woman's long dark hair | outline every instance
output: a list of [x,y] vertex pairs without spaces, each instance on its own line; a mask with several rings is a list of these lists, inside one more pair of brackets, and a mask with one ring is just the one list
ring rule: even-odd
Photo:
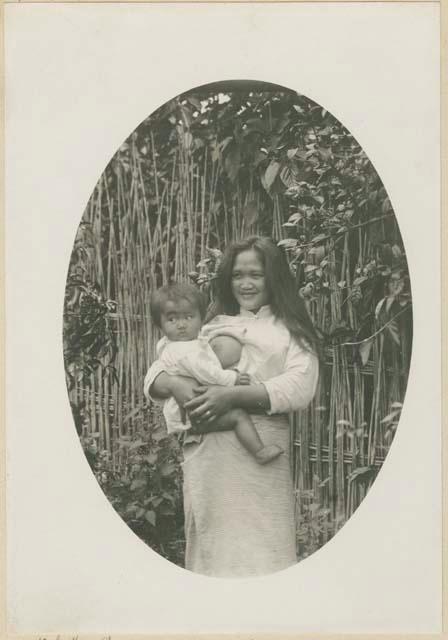
[[239,312],[239,306],[232,293],[232,273],[236,257],[243,251],[254,250],[258,255],[264,267],[266,288],[269,296],[269,301],[273,314],[284,323],[298,344],[306,348],[310,348],[317,353],[319,352],[317,335],[303,300],[299,294],[294,278],[291,272],[285,255],[281,248],[276,245],[271,238],[259,236],[252,236],[240,241],[232,243],[226,250],[219,265],[216,283],[216,299],[208,315],[210,319],[219,313],[236,316]]

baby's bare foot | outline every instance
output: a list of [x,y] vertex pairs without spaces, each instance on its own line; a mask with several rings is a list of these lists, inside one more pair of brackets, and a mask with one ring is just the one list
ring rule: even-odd
[[282,454],[285,451],[276,445],[268,445],[259,450],[255,455],[256,460],[260,465],[266,464],[272,461]]

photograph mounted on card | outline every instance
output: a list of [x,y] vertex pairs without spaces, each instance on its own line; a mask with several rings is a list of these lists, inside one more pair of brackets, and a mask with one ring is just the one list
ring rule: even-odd
[[367,495],[392,445],[405,397],[412,347],[412,300],[406,253],[393,207],[379,175],[354,136],[322,105],[291,89],[263,81],[238,79],[199,86],[172,98],[139,124],[115,153],[97,183],[81,219],[70,260],[64,304],[64,359],[68,392],[75,424],[86,458],[107,499],[132,531],[163,558],[195,572],[215,577],[245,577],[269,574],[292,566],[317,551],[337,533]]
[[92,3],[10,4],[6,7],[6,222],[8,627],[12,633],[215,634],[438,633],[442,624],[440,406],[441,402],[438,11],[433,3],[294,3]]

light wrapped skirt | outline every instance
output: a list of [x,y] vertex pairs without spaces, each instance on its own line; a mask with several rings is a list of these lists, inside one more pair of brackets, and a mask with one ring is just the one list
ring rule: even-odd
[[267,465],[259,465],[239,442],[233,431],[219,432],[207,434],[201,443],[185,445],[183,466],[186,549],[186,568],[197,573],[218,577],[243,577],[264,575],[284,569],[296,563],[294,504],[289,458],[289,426],[287,416],[251,416],[264,444],[279,444],[286,452]]

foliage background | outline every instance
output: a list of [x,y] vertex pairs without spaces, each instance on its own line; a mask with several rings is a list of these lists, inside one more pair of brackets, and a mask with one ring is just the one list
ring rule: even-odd
[[221,251],[230,241],[254,232],[273,236],[287,253],[297,284],[324,342],[324,363],[316,399],[307,411],[291,416],[291,441],[296,499],[298,557],[306,557],[332,537],[365,497],[391,445],[398,423],[409,371],[412,336],[411,293],[404,247],[391,204],[381,180],[356,140],[331,114],[305,96],[274,85],[236,81],[205,86],[173,99],[141,123],[118,150],[99,180],[87,206],[76,237],[68,274],[64,312],[64,352],[69,396],[78,433],[94,473],[118,513],[139,536],[172,562],[183,563],[183,527],[179,443],[166,435],[159,407],[146,405],[141,386],[159,336],[148,318],[149,291],[171,279],[192,280],[212,297],[214,275]]

